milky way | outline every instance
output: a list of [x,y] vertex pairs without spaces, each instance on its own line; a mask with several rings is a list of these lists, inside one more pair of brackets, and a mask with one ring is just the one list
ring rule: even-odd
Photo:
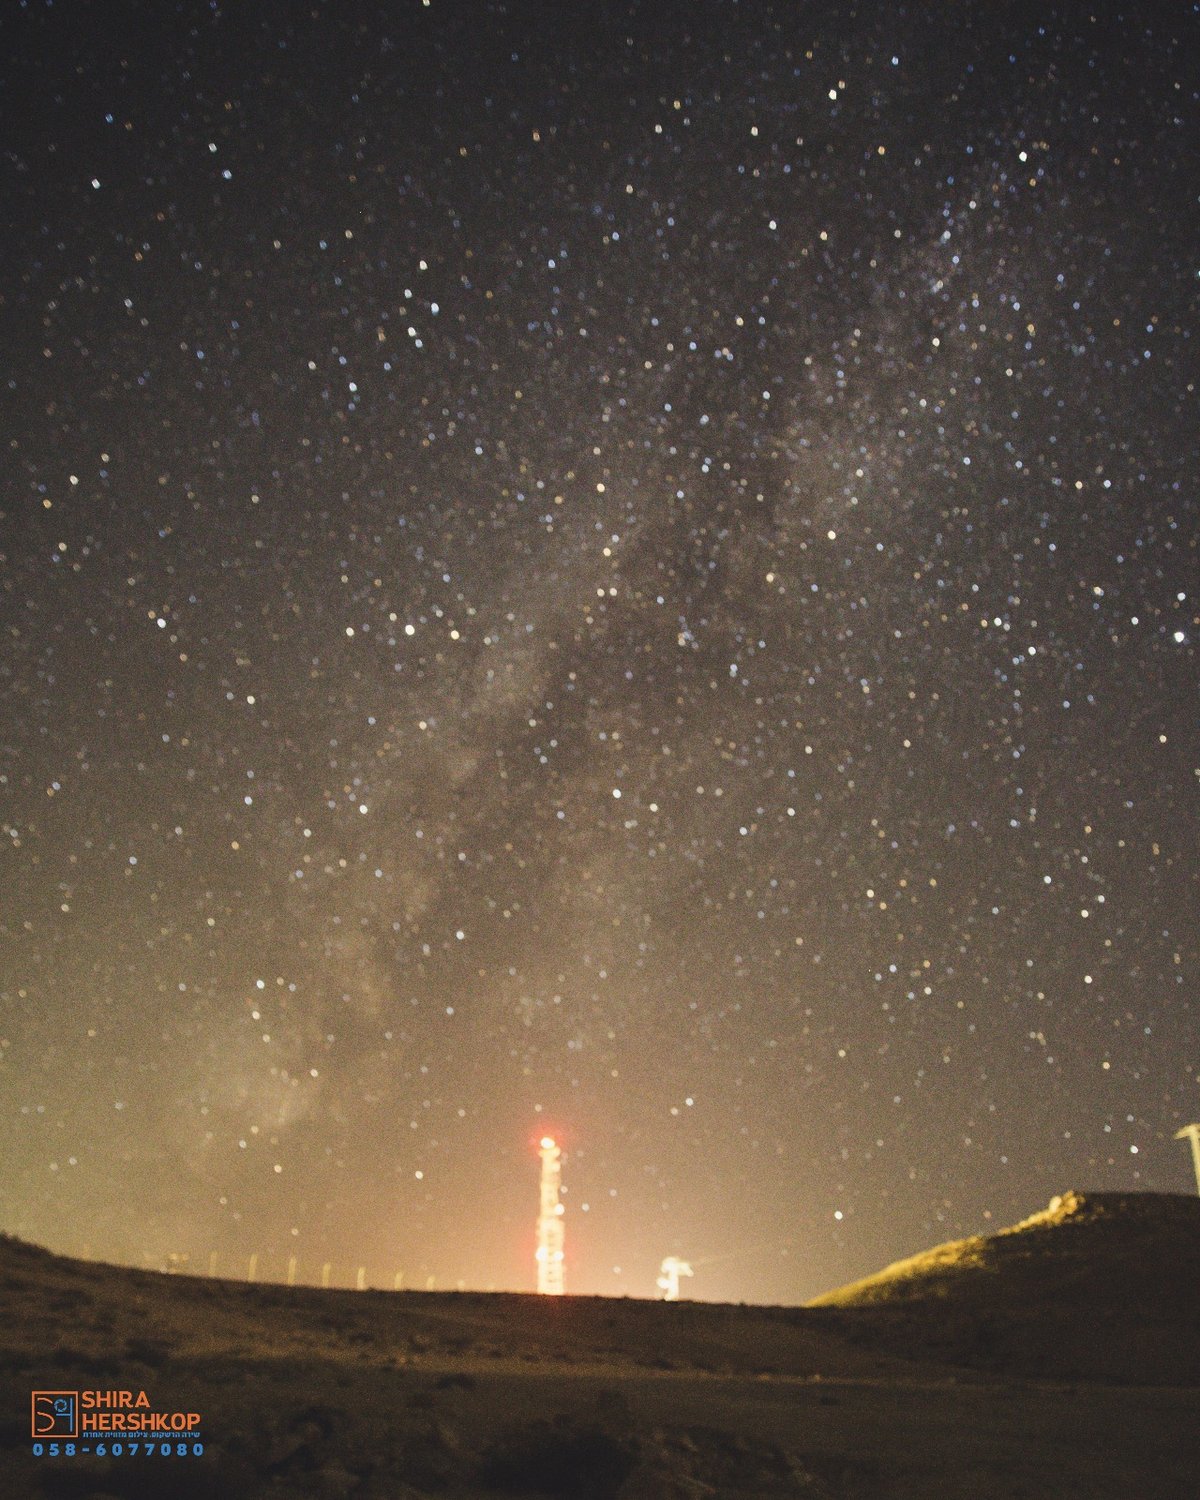
[[409,1285],[531,1287],[538,1136],[564,1142],[568,1290],[650,1295],[664,1254],[692,1260],[694,1296],[795,1302],[929,1242],[1012,1222],[1066,1188],[1189,1190],[1191,1163],[1174,1131],[1200,1114],[1196,993],[1196,455],[1193,204],[1197,22],[1183,4],[1090,19],[1079,7],[859,8],[740,5],[29,5],[3,19],[4,92],[15,106],[4,159],[3,860],[3,1225],[56,1248],[142,1263],[281,1268]]

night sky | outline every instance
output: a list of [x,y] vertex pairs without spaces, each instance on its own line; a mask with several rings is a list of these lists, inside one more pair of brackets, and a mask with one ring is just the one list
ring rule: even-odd
[[695,1297],[794,1303],[933,1242],[1014,1222],[1066,1188],[1193,1190],[1181,1125],[1200,1117],[1197,781],[1196,219],[1197,16],[1190,6],[681,4],[146,4],[28,0],[3,14],[2,517],[0,1025],[0,1225],[56,1249],[151,1265],[174,1253],[280,1278],[287,1260],[380,1284],[532,1288],[539,1136],[563,1141],[568,1290],[649,1296],[663,1255],[691,1258]]

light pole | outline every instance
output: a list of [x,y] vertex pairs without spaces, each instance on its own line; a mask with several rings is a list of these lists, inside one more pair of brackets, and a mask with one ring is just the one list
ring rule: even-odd
[[1176,1134],[1175,1139],[1189,1139],[1191,1144],[1193,1162],[1197,1180],[1197,1189],[1200,1193],[1200,1124],[1192,1123],[1179,1130]]

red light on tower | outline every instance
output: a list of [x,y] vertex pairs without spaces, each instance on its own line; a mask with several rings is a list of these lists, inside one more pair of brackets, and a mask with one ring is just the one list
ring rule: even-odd
[[540,1207],[537,1225],[537,1293],[545,1295],[564,1295],[564,1209],[559,1199],[561,1180],[561,1149],[551,1136],[543,1136],[538,1150],[542,1161],[540,1185]]

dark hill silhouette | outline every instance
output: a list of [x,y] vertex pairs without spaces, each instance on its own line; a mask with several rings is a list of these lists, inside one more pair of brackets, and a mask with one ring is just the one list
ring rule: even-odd
[[[506,1294],[325,1291],[174,1276],[71,1260],[0,1237],[0,1493],[28,1500],[256,1500],[259,1496],[359,1500],[560,1496],[565,1500],[765,1500],[784,1495],[850,1500],[1001,1500],[1006,1497],[1166,1500],[1194,1493],[1200,1449],[1194,1426],[1200,1199],[1069,1194],[1013,1230],[936,1248],[799,1309]],[[205,1453],[184,1458],[33,1454],[28,1423],[32,1390],[144,1389],[153,1409],[201,1412]]]
[[873,1347],[1031,1376],[1081,1376],[1143,1384],[1200,1384],[1200,1198],[1148,1193],[1122,1195],[1069,1192],[1053,1199],[1049,1208],[998,1234],[950,1242],[891,1265],[878,1273],[817,1298],[812,1307],[846,1310],[829,1325]]

